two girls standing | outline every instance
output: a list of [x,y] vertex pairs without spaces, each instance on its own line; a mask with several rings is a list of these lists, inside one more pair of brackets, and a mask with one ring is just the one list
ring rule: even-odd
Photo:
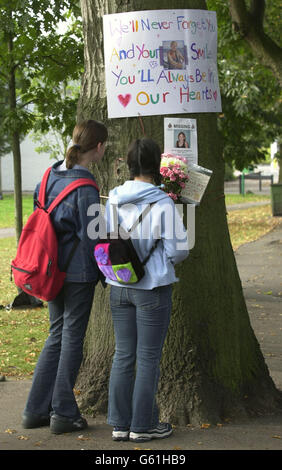
[[[116,344],[109,385],[108,423],[113,426],[112,439],[117,440],[129,440],[138,442],[167,437],[173,432],[170,423],[160,423],[158,409],[155,397],[159,378],[159,367],[163,346],[169,325],[171,309],[172,283],[177,282],[173,266],[188,257],[187,235],[172,199],[158,187],[161,182],[160,171],[161,153],[157,144],[148,138],[134,141],[129,150],[127,162],[130,173],[130,180],[112,190],[106,207],[107,223],[111,223],[111,205],[118,207],[118,222],[126,229],[131,227],[147,204],[155,203],[150,212],[133,233],[132,241],[141,260],[145,258],[154,244],[156,237],[160,240],[145,266],[145,275],[137,284],[124,286],[109,279],[105,280],[111,285],[110,300]],[[50,333],[40,356],[35,370],[31,389],[23,415],[23,427],[30,428],[50,424],[51,432],[59,434],[87,428],[87,421],[81,416],[73,393],[73,389],[82,359],[83,343],[93,299],[95,287],[100,275],[93,254],[95,242],[87,237],[87,209],[91,204],[99,202],[99,193],[91,186],[79,188],[69,195],[54,211],[52,218],[59,242],[59,264],[62,268],[71,250],[74,239],[78,239],[79,243],[69,266],[64,287],[54,301],[48,303],[50,318]],[[87,168],[90,162],[99,162],[104,153],[107,131],[103,124],[90,120],[75,127],[73,135],[73,145],[69,150],[64,161],[56,163],[52,168],[47,187],[47,207],[66,185],[75,179],[86,177],[94,178]],[[144,223],[148,223],[146,238],[142,238]],[[171,218],[166,217],[168,210],[171,214]]]

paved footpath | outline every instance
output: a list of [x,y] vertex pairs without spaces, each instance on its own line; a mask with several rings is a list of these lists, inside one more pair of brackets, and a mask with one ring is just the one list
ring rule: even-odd
[[[282,450],[282,412],[255,418],[246,421],[232,422],[218,426],[212,426],[207,429],[187,427],[176,427],[172,436],[162,441],[157,440],[146,443],[138,444],[127,442],[113,442],[111,438],[111,428],[106,423],[106,416],[95,418],[87,417],[90,426],[86,431],[61,435],[52,435],[47,427],[28,430],[21,428],[21,415],[30,386],[30,380],[15,380],[8,377],[5,382],[0,382],[0,455],[2,450],[90,450],[98,452],[110,450],[117,452],[124,451],[128,454],[138,448],[143,452],[166,450],[172,452],[190,451],[192,456],[199,454],[192,451],[227,450]],[[278,389],[282,390],[282,229],[282,219],[280,224],[273,230],[258,240],[241,246],[235,254],[252,325],[260,344],[271,375]]]

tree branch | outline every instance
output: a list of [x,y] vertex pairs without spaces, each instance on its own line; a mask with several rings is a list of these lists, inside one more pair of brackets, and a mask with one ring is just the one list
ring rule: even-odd
[[68,64],[60,62],[50,55],[42,55],[41,57],[49,59],[55,63],[56,64],[63,67],[67,67],[65,66]]
[[33,99],[32,99],[26,102],[21,104],[22,105],[17,105],[17,108],[20,109],[21,109],[29,105],[30,104],[35,102],[39,100],[35,98]]
[[252,0],[250,12],[247,8],[245,0],[229,0],[229,7],[231,18],[233,22],[233,27],[250,46],[254,55],[258,58],[264,66],[271,68],[281,87],[282,87],[282,59],[281,48],[264,32],[263,23],[265,8],[265,0]]
[[235,1],[229,0],[229,8],[231,17],[233,24],[233,28],[237,32],[244,38],[247,33],[248,29],[248,25],[250,18],[246,7],[245,0],[237,0]]
[[254,19],[258,27],[263,28],[263,24],[265,11],[265,0],[252,0],[250,8],[250,11],[251,15]]

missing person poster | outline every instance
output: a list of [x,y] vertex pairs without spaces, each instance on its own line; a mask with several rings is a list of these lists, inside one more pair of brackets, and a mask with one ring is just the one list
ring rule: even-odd
[[221,112],[221,100],[217,69],[217,21],[215,12],[206,10],[179,10],[157,10],[130,12],[104,15],[103,20],[105,74],[106,82],[108,118],[115,118],[148,115],[176,114],[206,112]]
[[185,157],[188,163],[198,164],[197,132],[196,119],[192,119],[164,118],[164,152],[167,153],[180,156]]

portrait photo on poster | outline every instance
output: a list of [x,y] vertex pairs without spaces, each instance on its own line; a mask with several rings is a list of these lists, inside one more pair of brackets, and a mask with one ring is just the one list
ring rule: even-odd
[[160,51],[160,65],[164,67],[164,69],[175,70],[185,70],[188,64],[187,46],[184,44],[184,40],[175,40],[171,41],[163,41],[163,42],[159,49]]
[[164,149],[165,153],[174,155],[178,155],[186,158],[188,162],[192,163],[197,164],[198,160],[197,135],[197,124],[196,119],[182,118],[164,118]]

